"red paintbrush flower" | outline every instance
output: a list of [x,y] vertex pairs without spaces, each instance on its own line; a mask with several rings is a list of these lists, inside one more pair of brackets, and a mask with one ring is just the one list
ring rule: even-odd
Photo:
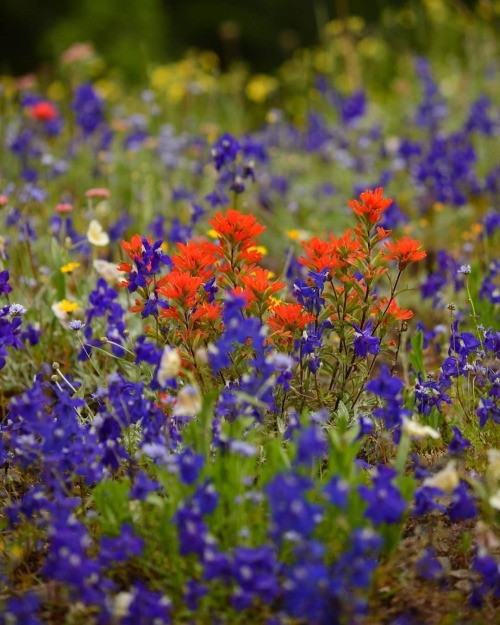
[[269,276],[270,272],[266,269],[257,266],[250,274],[242,275],[241,280],[245,287],[244,294],[248,302],[259,300],[261,301],[267,299],[269,296],[283,288],[285,284],[279,281],[270,282]]
[[301,242],[306,254],[306,257],[302,256],[298,258],[298,262],[309,269],[320,273],[323,269],[328,268],[330,272],[339,265],[340,259],[335,246],[328,242],[323,241],[316,237],[315,237],[308,242]]
[[388,251],[383,254],[387,260],[397,260],[399,264],[398,267],[400,271],[404,270],[409,263],[419,261],[426,257],[426,252],[422,250],[420,241],[411,239],[407,237],[405,237],[395,242],[387,242],[384,244]]
[[301,306],[299,303],[287,303],[283,302],[277,304],[272,307],[272,313],[267,322],[270,327],[278,331],[283,330],[294,331],[298,329],[303,330],[307,324],[315,321],[315,317]]
[[354,264],[358,259],[366,257],[366,253],[364,250],[359,238],[351,238],[351,230],[347,229],[343,236],[338,239],[335,238],[333,234],[330,234],[331,245],[338,255],[342,266],[345,266],[349,264]]
[[409,309],[404,309],[399,307],[395,299],[392,299],[388,305],[388,298],[384,297],[379,300],[378,301],[372,310],[371,314],[378,315],[385,313],[383,321],[384,325],[397,320],[400,321],[405,321],[411,319],[414,315],[413,311]]
[[203,282],[202,278],[198,276],[193,276],[187,272],[174,271],[160,279],[157,283],[157,292],[170,300],[172,300],[184,309],[192,308],[199,302],[200,298],[198,293],[199,289]]
[[178,252],[172,256],[172,262],[176,270],[187,271],[202,278],[204,280],[208,280],[213,276],[216,259],[217,245],[206,241],[200,242],[195,242],[191,241],[185,244],[183,243],[177,243]]
[[255,240],[266,228],[259,224],[253,215],[245,215],[233,209],[229,209],[225,216],[221,213],[217,213],[209,222],[219,237],[227,242],[232,246],[240,245],[240,249],[244,250],[256,244]]
[[32,106],[31,111],[30,111],[32,119],[37,121],[48,122],[56,119],[58,115],[57,110],[51,102],[47,101],[41,101]]
[[[125,241],[122,241],[122,246],[129,257],[135,262],[136,259],[141,259],[144,252],[143,242],[141,236],[135,233],[129,242]],[[149,241],[152,242],[152,239]]]
[[374,190],[367,190],[360,194],[361,202],[355,200],[346,202],[356,215],[361,217],[366,216],[369,222],[373,224],[378,223],[382,218],[382,213],[392,204],[393,200],[390,198],[383,198],[383,187],[379,187]]

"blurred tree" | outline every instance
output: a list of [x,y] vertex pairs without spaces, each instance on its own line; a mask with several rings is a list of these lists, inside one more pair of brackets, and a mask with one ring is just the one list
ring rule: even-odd
[[[41,62],[54,60],[65,48],[78,41],[91,41],[109,64],[124,71],[129,79],[143,80],[147,64],[152,61],[164,61],[181,56],[188,47],[216,50],[225,66],[238,59],[247,60],[255,71],[272,72],[296,47],[312,45],[316,42],[326,21],[357,14],[369,22],[377,22],[385,9],[400,9],[411,4],[411,0],[263,0],[42,0],[0,0],[0,71],[21,74],[36,69]],[[479,0],[445,0],[447,4],[459,10],[476,5]],[[409,27],[403,35],[410,46],[418,41]],[[415,5],[432,5],[433,0],[413,0]]]
[[216,51],[221,58],[225,67],[235,60],[246,59],[256,71],[269,71],[277,67],[297,45],[309,45],[317,41],[318,36],[317,7],[323,5],[325,0],[259,0],[231,2],[227,0],[163,0],[164,6],[168,7],[174,28],[174,44],[177,51],[185,48],[186,44]]
[[120,68],[129,79],[136,80],[144,79],[148,62],[164,60],[169,51],[168,14],[162,4],[162,0],[44,0],[0,0],[0,71],[19,74],[34,70],[39,63],[52,60],[73,43],[81,41],[91,41],[102,56],[115,68]]
[[43,2],[36,0],[0,0],[0,72],[5,73],[22,74],[34,71],[39,63],[50,58],[39,54],[39,45],[42,34],[55,25],[60,18],[67,15],[71,4],[71,0],[50,0]]
[[54,55],[58,55],[73,43],[79,41],[91,41],[98,51],[113,68],[120,68],[129,79],[136,80],[144,79],[147,74],[147,65],[153,61],[160,61],[166,57],[168,50],[168,19],[160,0],[72,0],[70,12],[49,29],[42,40],[42,50],[50,51]]

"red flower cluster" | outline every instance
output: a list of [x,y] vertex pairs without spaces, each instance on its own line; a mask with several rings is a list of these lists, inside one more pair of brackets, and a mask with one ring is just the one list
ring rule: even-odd
[[393,242],[386,242],[385,246],[389,251],[384,253],[386,259],[391,260],[397,260],[399,264],[399,270],[404,270],[409,263],[419,261],[426,257],[426,252],[421,249],[421,243],[417,240],[413,240],[407,237],[403,237],[399,241]]
[[357,216],[367,219],[369,223],[374,224],[379,222],[382,218],[382,214],[394,201],[390,198],[383,198],[383,187],[379,187],[374,190],[367,190],[360,194],[361,202],[355,200],[346,202]]
[[37,121],[46,122],[54,120],[58,117],[57,109],[55,107],[51,102],[47,101],[40,101],[32,106],[30,112],[32,119]]

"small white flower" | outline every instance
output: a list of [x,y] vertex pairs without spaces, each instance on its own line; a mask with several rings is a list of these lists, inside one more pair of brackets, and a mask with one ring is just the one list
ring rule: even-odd
[[69,322],[68,326],[70,330],[76,331],[80,330],[86,325],[80,320],[73,320]]
[[490,449],[487,451],[488,463],[488,473],[494,481],[500,480],[500,450],[494,449]]
[[93,260],[93,266],[95,270],[99,275],[105,279],[107,283],[113,286],[119,283],[125,277],[126,273],[119,270],[117,265],[114,263],[99,259]]
[[108,245],[110,241],[109,235],[105,232],[101,224],[96,220],[92,220],[89,225],[87,233],[87,238],[90,243],[95,246],[102,247]]
[[178,392],[177,399],[173,412],[174,416],[191,417],[195,416],[200,412],[202,404],[201,395],[199,389],[193,385],[186,385]]
[[497,510],[500,510],[500,488],[494,495],[489,498],[489,502],[491,507]]
[[423,425],[417,421],[411,419],[403,418],[403,424],[402,428],[404,432],[408,434],[412,438],[418,440],[423,438],[429,436],[434,439],[439,439],[440,435],[438,431],[427,425]]
[[458,273],[464,274],[465,275],[469,275],[471,272],[471,265],[467,264],[468,265],[461,265],[459,269],[458,268]]
[[179,351],[177,348],[171,348],[170,346],[166,346],[163,351],[158,370],[157,377],[158,384],[163,387],[169,379],[174,378],[178,375],[181,367],[181,359]]
[[113,612],[114,616],[120,619],[129,615],[129,607],[131,603],[134,598],[134,594],[127,592],[121,592],[116,595],[114,599]]
[[437,488],[447,493],[451,493],[453,491],[459,486],[460,480],[456,467],[456,461],[452,460],[447,465],[445,468],[433,476],[425,479],[422,485]]
[[12,316],[20,316],[24,315],[27,311],[27,310],[23,305],[15,303],[16,304],[12,304],[9,308],[9,314]]

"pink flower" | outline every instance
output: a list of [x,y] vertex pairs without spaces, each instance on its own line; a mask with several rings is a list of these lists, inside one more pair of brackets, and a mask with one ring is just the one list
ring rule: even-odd
[[16,79],[16,88],[20,90],[29,90],[35,87],[37,83],[37,79],[35,74],[31,73]]
[[73,207],[71,203],[60,203],[55,206],[55,211],[58,213],[63,214],[70,213],[73,209]]
[[110,197],[110,192],[108,189],[104,188],[93,188],[88,190],[85,194],[87,198],[99,198],[106,199]]
[[0,207],[7,205],[8,201],[9,201],[7,196],[5,195],[0,195]]
[[86,60],[90,58],[94,55],[94,48],[92,44],[87,42],[77,42],[65,51],[62,54],[60,58],[63,65],[67,65],[73,63]]

